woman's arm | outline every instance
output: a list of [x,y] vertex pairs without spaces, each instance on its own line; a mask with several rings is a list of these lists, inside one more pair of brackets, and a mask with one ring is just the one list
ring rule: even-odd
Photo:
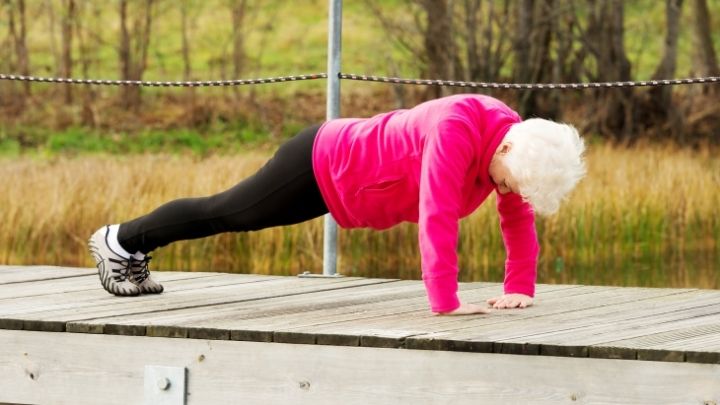
[[539,247],[535,225],[534,213],[529,203],[523,201],[520,195],[513,193],[502,194],[497,193],[497,208],[500,218],[500,223],[504,242],[507,254],[505,265],[504,296],[491,299],[487,302],[497,308],[510,308],[528,306],[532,304],[535,291]]
[[420,177],[419,198],[418,238],[422,264],[422,273],[432,311],[436,313],[448,313],[458,309],[461,305],[457,295],[458,282],[457,278],[458,270],[457,247],[459,223],[462,200],[462,191],[464,179],[473,157],[473,146],[461,122],[443,122],[441,127],[431,129],[426,137],[423,153]]

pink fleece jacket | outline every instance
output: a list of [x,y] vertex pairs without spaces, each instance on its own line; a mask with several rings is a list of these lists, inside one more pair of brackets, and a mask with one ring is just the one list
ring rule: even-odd
[[[364,119],[350,118],[327,121],[319,130],[313,149],[313,168],[321,192],[330,212],[342,228],[368,227],[376,229],[385,229],[404,221],[418,223],[418,235],[423,277],[432,312],[450,312],[459,306],[457,245],[459,220],[471,214],[497,186],[492,182],[488,170],[492,156],[512,124],[522,121],[517,113],[498,100],[487,96],[466,94],[446,97],[429,101],[410,109],[392,111]],[[533,210],[518,194],[498,194],[497,207],[507,255],[504,287],[506,293],[522,293],[534,297],[538,249]]]

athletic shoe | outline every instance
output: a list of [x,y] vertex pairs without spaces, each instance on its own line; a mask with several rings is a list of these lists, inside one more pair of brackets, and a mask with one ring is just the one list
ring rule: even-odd
[[103,287],[108,292],[117,296],[136,296],[141,293],[141,289],[130,281],[129,277],[132,267],[132,257],[125,257],[117,253],[111,249],[107,241],[107,237],[110,227],[106,225],[95,232],[90,238],[88,242],[90,252],[95,260],[100,280]]
[[134,257],[130,259],[131,265],[131,274],[129,278],[131,282],[140,288],[142,293],[158,294],[164,291],[163,286],[152,279],[148,267],[150,261],[152,257],[146,254],[142,260],[136,259]]

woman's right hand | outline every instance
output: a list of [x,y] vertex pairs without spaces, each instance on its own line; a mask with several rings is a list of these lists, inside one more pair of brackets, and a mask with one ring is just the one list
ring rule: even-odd
[[434,314],[439,315],[464,315],[483,314],[487,314],[493,311],[487,307],[475,304],[465,304],[461,303],[459,307],[452,311],[446,312],[438,312]]

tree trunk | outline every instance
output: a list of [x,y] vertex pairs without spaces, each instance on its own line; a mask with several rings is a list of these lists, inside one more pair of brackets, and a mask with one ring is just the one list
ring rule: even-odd
[[[27,49],[26,20],[26,13],[25,0],[17,0],[19,24],[19,33],[16,38],[17,69],[22,76],[30,76],[29,57]],[[24,93],[28,98],[31,94],[30,83],[26,81],[23,83]]]
[[[80,2],[77,6],[75,24],[75,35],[78,41],[78,60],[82,77],[87,78],[91,76],[90,71],[93,57],[92,54],[97,53],[97,49],[91,45],[91,41],[88,38],[87,32],[93,32],[93,29],[99,29],[90,26],[90,21],[100,21],[100,12],[99,5],[95,3]],[[84,127],[97,127],[96,96],[95,86],[84,86],[82,89],[82,99],[81,122]],[[90,28],[84,31],[82,23],[84,20]],[[88,7],[91,7],[91,15],[87,16]]]
[[[551,78],[552,60],[550,49],[553,31],[553,20],[558,19],[552,12],[554,5],[554,0],[543,0],[539,1],[525,0],[519,5],[518,16],[517,36],[515,42],[515,49],[516,81],[524,83],[534,83],[543,82]],[[540,109],[539,92],[531,90],[527,90],[520,93],[519,98],[519,113],[523,116],[553,114],[553,109],[545,105]]]
[[[7,34],[0,43],[0,68],[7,72],[13,72],[14,70],[12,58],[12,30],[8,29],[8,33]],[[13,83],[9,81],[0,81],[0,106],[5,106],[9,105],[14,93],[13,89],[14,89]],[[9,0],[3,0],[0,4],[0,16],[4,17],[7,16],[7,25],[10,29],[10,24],[13,18],[12,15],[12,8]],[[5,20],[0,20],[4,24]]]
[[192,76],[192,68],[190,58],[190,45],[188,35],[188,16],[190,5],[190,0],[182,0],[180,5],[181,19],[182,56],[184,69],[183,77],[185,81],[190,81]]
[[[142,16],[133,19],[133,31],[128,31],[128,0],[120,0],[119,4],[120,24],[120,38],[119,55],[122,80],[141,81],[146,68],[151,32],[153,13],[153,0],[145,0]],[[141,103],[141,90],[139,86],[123,86],[122,95],[122,103],[125,108],[132,109],[138,109]]]
[[[62,19],[62,52],[61,77],[69,78],[72,77],[72,69],[73,63],[72,59],[73,29],[76,11],[75,8],[75,0],[65,0],[65,8]],[[64,99],[65,103],[72,103],[72,85],[66,84],[64,87]]]
[[[533,8],[534,0],[520,0],[517,12],[517,16],[516,35],[514,41],[514,48],[513,81],[519,83],[528,83],[532,80],[529,61],[530,59],[530,38],[533,27]],[[534,98],[531,91],[524,90],[518,93],[518,112],[521,116],[525,116],[534,109]]]
[[[693,0],[692,5],[694,36],[694,47],[696,55],[697,65],[697,74],[700,76],[720,76],[720,69],[713,43],[711,27],[710,14],[706,0]],[[716,84],[702,87],[704,94],[716,95],[720,95],[720,89]]]
[[[233,47],[232,49],[233,75],[232,79],[240,79],[243,73],[245,66],[246,57],[245,48],[244,27],[243,27],[246,14],[247,0],[231,0],[230,4],[232,17],[232,43]],[[233,86],[233,91],[236,101],[240,98],[240,90],[237,86]]]
[[480,0],[464,0],[464,7],[466,43],[467,61],[468,59],[467,70],[465,80],[472,81],[476,81],[480,80],[482,68],[482,62],[479,56],[477,40],[478,22],[478,15],[481,8],[481,4]]
[[246,12],[247,0],[234,0],[232,3],[232,24],[233,46],[233,69],[234,79],[238,79],[241,77],[244,67],[246,57],[244,43],[244,38],[243,25]]
[[[421,0],[421,6],[425,12],[426,22],[426,27],[423,40],[426,56],[428,78],[435,79],[453,80],[456,60],[454,43],[452,33],[452,17],[451,6],[447,0]],[[427,96],[431,98],[441,97],[450,94],[450,87],[432,86],[428,88]]]
[[[130,38],[127,26],[127,0],[119,0],[120,32],[120,42],[118,50],[121,80],[131,80],[131,67],[133,62],[131,58],[132,56],[130,52]],[[123,86],[121,90],[122,98],[122,103],[125,108],[130,108],[132,104],[132,95],[127,86]]]
[[[8,8],[8,30],[10,39],[12,42],[14,53],[14,63],[10,63],[10,68],[13,73],[25,76],[29,76],[29,62],[26,41],[26,31],[25,4],[24,0],[20,0],[16,3],[6,0],[5,4]],[[24,105],[26,98],[31,95],[30,83],[25,80],[22,84],[23,91],[21,96],[15,95],[19,105]],[[15,10],[15,6],[17,6],[17,16]]]
[[57,32],[57,22],[55,6],[55,2],[52,0],[45,0],[44,4],[44,8],[47,12],[48,19],[47,32],[48,41],[50,52],[54,61],[55,75],[60,76],[62,71],[61,53],[58,50],[59,46],[57,42],[58,33]]
[[[630,64],[624,46],[624,4],[622,0],[588,0],[589,11],[586,34],[583,41],[587,50],[595,59],[596,71],[593,80],[604,81],[627,81],[631,79]],[[628,140],[633,130],[633,96],[632,89],[627,88],[603,89],[596,91],[593,104],[588,106],[587,113],[587,120],[596,131],[617,138]]]
[[[663,79],[672,79],[676,73],[677,55],[677,47],[681,9],[683,0],[666,0],[666,33],[664,43],[664,50],[663,57],[656,69],[652,77],[654,80]],[[673,105],[672,94],[673,89],[672,86],[652,87],[649,93],[651,98],[651,104],[655,109],[654,113],[658,114],[668,122],[671,133],[676,137],[681,137],[681,115],[679,115]]]

